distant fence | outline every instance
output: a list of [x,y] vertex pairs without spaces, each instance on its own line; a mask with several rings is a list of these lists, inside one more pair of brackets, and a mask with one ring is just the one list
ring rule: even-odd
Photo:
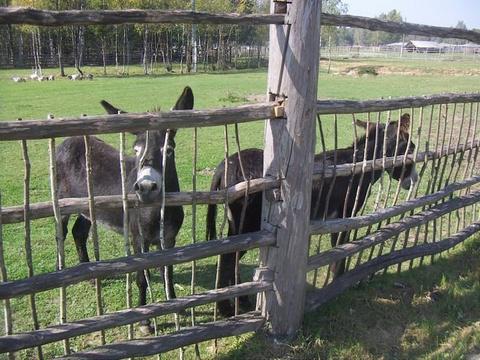
[[335,46],[330,48],[326,47],[322,47],[321,52],[324,57],[330,56],[333,58],[379,58],[394,59],[417,60],[423,60],[428,61],[433,60],[437,61],[448,60],[463,60],[480,61],[480,52],[466,47],[464,48],[454,48],[439,52],[440,51],[432,51],[418,52],[416,51],[410,52],[406,49],[377,46]]
[[[0,8],[0,24],[24,24],[54,26],[70,24],[169,23],[227,23],[270,24],[268,101],[263,104],[216,110],[200,110],[84,117],[54,120],[14,121],[0,123],[0,141],[21,140],[25,166],[24,205],[1,209],[0,225],[24,221],[27,263],[31,264],[30,219],[55,216],[59,266],[55,272],[33,275],[9,282],[0,235],[0,297],[4,302],[6,336],[0,337],[0,350],[11,354],[21,349],[36,347],[38,356],[42,358],[42,345],[62,340],[66,358],[119,358],[151,355],[211,339],[257,331],[268,321],[272,335],[282,339],[294,336],[300,327],[304,311],[316,308],[365,277],[390,266],[436,254],[454,246],[480,230],[475,211],[463,211],[479,202],[480,195],[474,186],[479,180],[477,175],[479,94],[371,101],[317,101],[320,24],[352,26],[385,31],[461,38],[480,43],[480,34],[471,31],[392,22],[349,16],[320,15],[320,1],[297,1],[291,3],[272,1],[272,15],[219,15],[188,12],[135,10],[117,11],[70,11],[54,12],[25,9]],[[131,208],[139,205],[124,189],[119,196],[58,199],[52,179],[52,202],[30,204],[28,147],[27,140],[49,139],[52,152],[55,137],[236,124],[265,118],[264,178],[248,180],[224,191],[165,194],[165,204],[225,203],[225,211],[232,198],[264,190],[262,230],[162,251],[132,255],[127,250],[125,257],[64,268],[64,246],[59,236],[61,215],[104,207]],[[135,308],[104,314],[100,286],[96,286],[97,317],[68,322],[66,292],[68,286],[87,280],[187,262],[227,253],[242,251],[260,247],[260,263],[253,281]],[[161,315],[177,313],[187,308],[250,294],[258,294],[258,310],[226,320],[193,325],[170,334],[135,340],[130,331],[129,339],[84,349],[72,355],[68,340],[78,335],[134,323]],[[15,334],[10,299],[25,295],[30,297],[32,318],[36,312],[35,293],[60,288],[59,304],[60,324]],[[354,199],[354,210],[324,215],[310,221],[312,189],[327,196],[326,209],[340,182],[346,185],[346,199]],[[337,161],[342,145],[338,130],[343,121],[350,123],[360,117],[365,121],[361,125],[368,129],[365,139],[352,127],[350,133],[356,145],[346,152],[346,161]],[[396,172],[400,180],[413,162],[419,167],[418,181],[405,193],[387,174]],[[352,232],[354,242],[338,241],[332,249],[311,236]],[[319,114],[318,125],[321,152],[314,161],[315,114]],[[344,260],[346,273],[335,277],[333,268]],[[398,123],[404,111],[410,113],[410,121],[402,129]],[[362,183],[369,200],[358,206]],[[128,250],[128,222],[124,221],[125,246]],[[306,280],[318,288],[306,293]],[[415,148],[401,148],[400,143],[415,143]],[[393,153],[387,152],[386,144],[396,149]],[[370,180],[377,180],[379,188],[374,188]],[[395,126],[396,133],[390,132],[388,125]],[[318,250],[311,256],[310,245]],[[55,173],[52,159],[51,175]],[[125,151],[121,146],[120,159]],[[381,128],[384,135],[378,138]]]

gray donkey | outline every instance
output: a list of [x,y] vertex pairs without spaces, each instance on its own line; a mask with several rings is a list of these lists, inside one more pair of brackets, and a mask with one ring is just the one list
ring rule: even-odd
[[[160,201],[162,193],[162,186],[165,182],[165,192],[176,192],[180,190],[174,155],[176,129],[133,133],[137,137],[134,143],[135,157],[126,156],[127,189],[129,193],[135,192],[140,202],[147,204]],[[164,218],[164,237],[160,238],[161,206],[153,206],[130,211],[130,230],[134,253],[148,252],[151,244],[167,249],[174,247],[176,236],[183,222],[184,216],[183,208],[179,206],[165,207]],[[58,192],[60,198],[79,197],[87,197],[85,146],[83,137],[70,137],[58,146],[56,154]],[[92,158],[94,195],[118,195],[122,193],[119,151],[96,137],[90,136]],[[72,232],[80,262],[89,262],[86,244],[91,225],[88,214],[80,213],[72,228]],[[98,221],[118,232],[123,234],[123,209],[98,209],[97,214]],[[194,97],[190,87],[186,87],[172,110],[191,110],[194,104]],[[167,299],[176,298],[173,283],[173,267],[169,266],[164,269],[164,282]],[[147,282],[143,271],[138,271],[136,281],[139,291],[139,305],[145,305]],[[125,113],[103,100],[101,104],[109,114]],[[63,237],[67,236],[69,216],[62,217]],[[163,150],[167,150],[165,168],[163,168]],[[145,320],[142,324],[150,331],[149,322]],[[168,141],[165,147],[166,137]]]

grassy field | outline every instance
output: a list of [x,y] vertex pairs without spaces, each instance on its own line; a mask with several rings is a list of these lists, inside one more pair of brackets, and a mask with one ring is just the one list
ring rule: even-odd
[[[480,351],[480,266],[478,241],[471,240],[431,266],[420,267],[399,276],[389,274],[375,278],[369,285],[353,289],[320,310],[306,317],[306,323],[298,341],[286,347],[273,346],[261,335],[248,335],[220,341],[218,357],[226,359],[288,358],[297,359],[326,358],[459,358]],[[58,117],[103,114],[99,101],[103,98],[128,111],[144,111],[157,106],[169,110],[185,85],[191,86],[194,92],[197,109],[239,105],[261,98],[266,86],[265,70],[254,71],[188,75],[168,74],[143,77],[140,68],[131,67],[129,77],[101,76],[98,68],[84,69],[96,75],[93,81],[74,82],[62,79],[52,82],[14,83],[8,79],[13,75],[28,75],[29,71],[0,70],[0,121],[46,118],[50,113]],[[327,74],[323,65],[319,83],[319,97],[324,98],[360,99],[430,94],[444,92],[471,92],[480,90],[478,64],[463,62],[385,62],[375,59],[368,63],[363,60],[332,62],[332,73]],[[21,204],[23,184],[21,149],[18,142],[1,142],[0,147],[0,190],[2,194],[2,206]],[[199,157],[196,170],[198,189],[208,189],[212,170],[222,158],[224,149],[224,128],[198,129]],[[33,222],[32,236],[35,273],[41,273],[55,270],[54,224],[52,218]],[[47,155],[48,145],[46,141],[30,141],[29,145],[32,167],[32,202],[49,200]],[[8,278],[18,279],[26,276],[22,224],[3,226]],[[68,287],[68,319],[73,320],[95,315],[94,290],[89,282]],[[180,130],[177,135],[176,156],[182,191],[192,189],[193,130]],[[106,311],[114,311],[125,307],[124,278],[103,280],[103,290]],[[41,326],[57,322],[58,291],[49,291],[37,295]],[[101,259],[123,256],[123,241],[120,236],[101,228],[100,233]],[[263,122],[240,125],[241,148],[263,147]],[[12,301],[15,332],[32,328],[27,297]],[[215,258],[198,261],[197,291],[214,287]],[[190,264],[175,267],[175,279],[178,296],[190,293]],[[339,117],[339,146],[348,146],[352,141],[351,117]],[[192,242],[191,208],[186,206],[186,220],[177,241],[178,246]],[[379,76],[344,76],[351,68],[372,64],[382,70]],[[71,340],[74,350],[99,344],[98,333]],[[247,280],[257,260],[257,252],[251,252],[244,257],[243,278]],[[66,243],[67,266],[74,266],[78,260],[70,234]],[[203,242],[205,208],[199,207],[196,238]],[[125,328],[110,330],[106,333],[108,341],[126,338]],[[154,299],[162,299],[164,294],[158,275],[154,273]],[[48,358],[61,354],[61,343],[43,347]],[[161,332],[172,330],[171,317],[159,319]],[[426,293],[437,287],[441,295],[438,301],[426,301]],[[199,320],[204,321],[211,319],[211,306],[200,308]],[[203,358],[214,357],[212,343],[202,344]],[[332,122],[325,124],[327,147],[332,145]],[[229,127],[230,152],[236,151],[233,127]],[[118,147],[118,134],[101,137]],[[35,351],[26,351],[19,354],[21,358],[32,358]],[[193,357],[193,349],[187,348],[187,358]],[[190,320],[184,317],[181,326],[188,326]],[[163,358],[177,358],[176,352]],[[45,70],[46,74],[55,73],[57,69]],[[399,289],[395,282],[406,285]]]

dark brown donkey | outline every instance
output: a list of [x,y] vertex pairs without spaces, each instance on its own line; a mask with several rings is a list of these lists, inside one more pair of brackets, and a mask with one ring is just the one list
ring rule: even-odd
[[[174,155],[176,130],[170,129],[135,133],[136,139],[134,143],[135,157],[126,156],[127,189],[129,193],[135,193],[140,201],[147,204],[161,201],[162,192],[179,192],[179,184]],[[183,222],[184,212],[181,206],[165,207],[164,219],[161,219],[161,206],[131,210],[130,225],[134,253],[148,252],[150,245],[157,245],[164,249],[172,248],[175,244],[175,239]],[[59,198],[80,197],[87,197],[85,146],[83,137],[71,137],[58,146],[56,160]],[[118,195],[122,193],[122,187],[119,151],[96,137],[90,136],[94,195]],[[88,214],[80,213],[71,229],[80,262],[89,262],[86,244],[91,225]],[[123,233],[123,209],[100,210],[96,212],[98,221],[118,232]],[[194,100],[192,89],[186,87],[174,106],[173,110],[188,110],[193,108]],[[167,298],[176,298],[173,283],[173,269],[171,265],[164,270],[164,281]],[[146,305],[146,294],[147,282],[143,271],[138,271],[136,279],[139,290],[139,305]],[[110,115],[123,112],[102,100],[102,105]],[[64,236],[67,236],[69,216],[63,216],[62,221]],[[160,222],[164,220],[164,237],[160,238]],[[167,150],[165,168],[163,168],[163,150]],[[161,189],[164,182],[165,188]],[[146,321],[143,325],[150,324]],[[168,141],[165,147],[166,137]]]
[[[367,197],[368,187],[380,178],[382,170],[376,170],[365,173],[361,182],[361,174],[357,174],[352,177],[337,177],[332,186],[332,179],[318,180],[313,180],[311,203],[311,219],[336,218],[354,216],[366,201]],[[412,153],[415,147],[414,143],[409,141],[410,114],[403,114],[399,125],[397,121],[389,123],[388,128],[383,124],[379,124],[378,129],[375,123],[368,124],[363,121],[357,120],[356,125],[365,129],[366,134],[357,140],[356,144],[346,148],[337,150],[337,164],[344,164],[353,163],[354,155],[357,163],[363,161],[365,152],[367,160],[378,159],[382,158],[385,143],[385,153],[387,157]],[[226,183],[224,160],[219,164],[213,177],[211,185],[211,190],[223,189],[244,181],[240,164],[240,157],[243,164],[245,174],[248,179],[263,177],[263,151],[259,149],[248,149],[232,155],[228,159],[228,171]],[[228,215],[228,235],[257,231],[261,229],[262,193],[249,194],[246,205],[244,197],[229,204]],[[222,287],[232,285],[235,281],[235,253],[221,255],[220,261],[220,280],[218,284]],[[400,181],[403,188],[407,189],[419,179],[413,163],[404,166],[398,166],[388,171],[391,177]],[[209,205],[207,213],[207,227],[206,231],[208,240],[216,238],[216,205]],[[315,165],[334,165],[334,151],[327,152],[315,155]],[[345,232],[340,235],[336,233],[331,234],[332,247],[344,243],[348,240],[349,233]],[[218,304],[219,310],[223,315],[228,316],[233,313],[233,308],[230,302],[226,300]],[[335,276],[341,275],[345,269],[345,260],[335,264]],[[249,302],[247,296],[239,299],[241,307],[249,307]],[[241,225],[242,211],[245,213],[243,223]],[[357,193],[358,191],[358,203],[354,210]],[[329,191],[331,197],[327,204],[327,198]],[[244,255],[243,251],[240,256]]]

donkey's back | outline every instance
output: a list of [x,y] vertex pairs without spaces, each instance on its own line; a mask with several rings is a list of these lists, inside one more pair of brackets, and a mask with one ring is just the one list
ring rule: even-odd
[[[58,146],[56,151],[57,179],[59,194],[60,197],[87,197],[87,191],[85,145],[84,137],[72,137],[67,139]],[[117,195],[122,193],[119,151],[96,137],[90,136],[91,157],[93,186],[95,195]],[[134,166],[135,160],[126,156],[126,174],[130,173]]]
[[[75,198],[88,196],[86,167],[85,146],[84,137],[72,137],[67,139],[58,146],[56,151],[57,179],[58,192],[59,198]],[[111,195],[120,195],[122,192],[121,183],[121,175],[119,153],[116,149],[94,136],[89,137],[90,142],[93,186],[94,192],[94,196]],[[123,228],[123,210],[110,209],[107,211],[97,210],[97,217],[98,221],[118,232],[121,232]],[[126,173],[129,174],[135,165],[134,158],[126,157]],[[84,214],[87,218],[89,214]]]

